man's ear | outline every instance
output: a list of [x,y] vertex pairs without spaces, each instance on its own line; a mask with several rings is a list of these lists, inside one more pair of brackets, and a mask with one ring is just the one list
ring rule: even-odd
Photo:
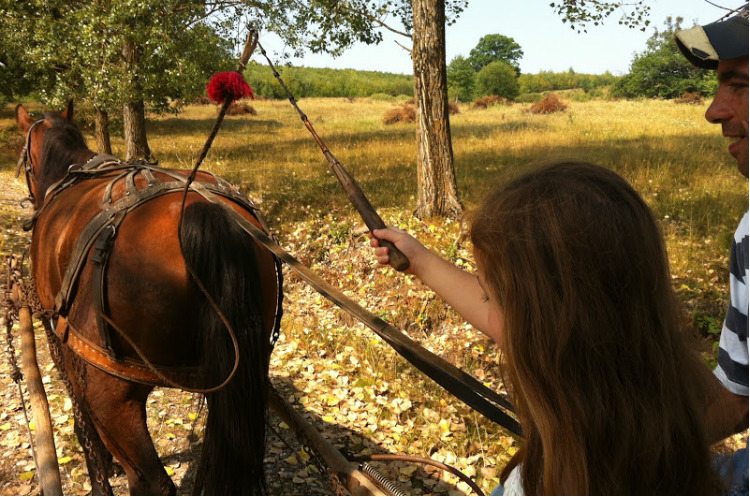
[[74,106],[73,101],[72,99],[68,101],[67,108],[61,114],[63,118],[69,121],[73,121],[73,116]]
[[18,125],[22,132],[27,132],[33,123],[33,120],[22,104],[17,104],[15,111],[16,121]]

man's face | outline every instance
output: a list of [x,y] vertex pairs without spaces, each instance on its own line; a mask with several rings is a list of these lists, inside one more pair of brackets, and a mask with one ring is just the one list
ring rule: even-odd
[[744,176],[748,177],[748,57],[719,61],[717,72],[719,87],[712,103],[706,112],[705,117],[709,122],[722,125],[722,132],[725,137],[731,138],[732,142],[729,146],[729,151],[737,161],[739,170]]

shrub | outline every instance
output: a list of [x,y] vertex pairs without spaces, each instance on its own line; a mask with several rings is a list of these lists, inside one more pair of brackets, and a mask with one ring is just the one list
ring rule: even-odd
[[567,107],[567,105],[561,101],[555,93],[549,93],[541,100],[530,107],[529,112],[533,114],[549,114],[557,112],[563,112]]
[[194,103],[198,105],[208,105],[212,103],[208,97],[204,95],[202,95],[196,98]]
[[397,107],[387,111],[383,118],[383,123],[387,125],[393,124],[401,122],[406,123],[414,123],[416,120],[416,109],[413,104],[406,103],[400,107]]
[[227,115],[257,115],[257,111],[249,105],[245,103],[233,102],[227,110]]
[[690,104],[701,105],[704,101],[702,95],[698,92],[685,92],[679,97],[675,99],[674,98],[674,102],[680,104]]
[[448,110],[450,115],[454,115],[459,113],[460,111],[459,106],[456,102],[448,100]]
[[500,61],[496,61],[490,63],[481,69],[476,77],[476,88],[478,96],[491,95],[497,95],[509,99],[513,99],[519,95],[519,86],[516,71],[510,64]]

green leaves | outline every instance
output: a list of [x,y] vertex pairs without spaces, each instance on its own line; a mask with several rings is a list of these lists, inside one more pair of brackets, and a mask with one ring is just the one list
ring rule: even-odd
[[650,12],[650,7],[645,0],[639,0],[634,2],[589,0],[565,0],[557,2],[553,2],[548,5],[562,18],[562,23],[570,23],[570,27],[579,33],[587,31],[586,27],[591,24],[598,26],[617,10],[623,13],[617,23],[632,29],[639,29],[643,32],[650,23],[648,16]]

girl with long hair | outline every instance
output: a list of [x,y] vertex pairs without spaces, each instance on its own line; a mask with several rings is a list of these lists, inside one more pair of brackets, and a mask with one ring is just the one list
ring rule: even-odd
[[438,256],[401,230],[376,230],[372,241],[379,263],[388,264],[387,248],[378,247],[378,238],[392,241],[411,261],[410,271],[431,287],[474,326],[494,339],[503,352],[502,370],[523,429],[522,447],[502,474],[506,494],[714,494],[720,492],[720,483],[712,468],[702,418],[711,375],[691,346],[678,303],[674,294],[663,240],[650,209],[626,181],[603,167],[582,163],[556,163],[525,175],[491,193],[474,216],[471,233],[479,275],[464,272]]

